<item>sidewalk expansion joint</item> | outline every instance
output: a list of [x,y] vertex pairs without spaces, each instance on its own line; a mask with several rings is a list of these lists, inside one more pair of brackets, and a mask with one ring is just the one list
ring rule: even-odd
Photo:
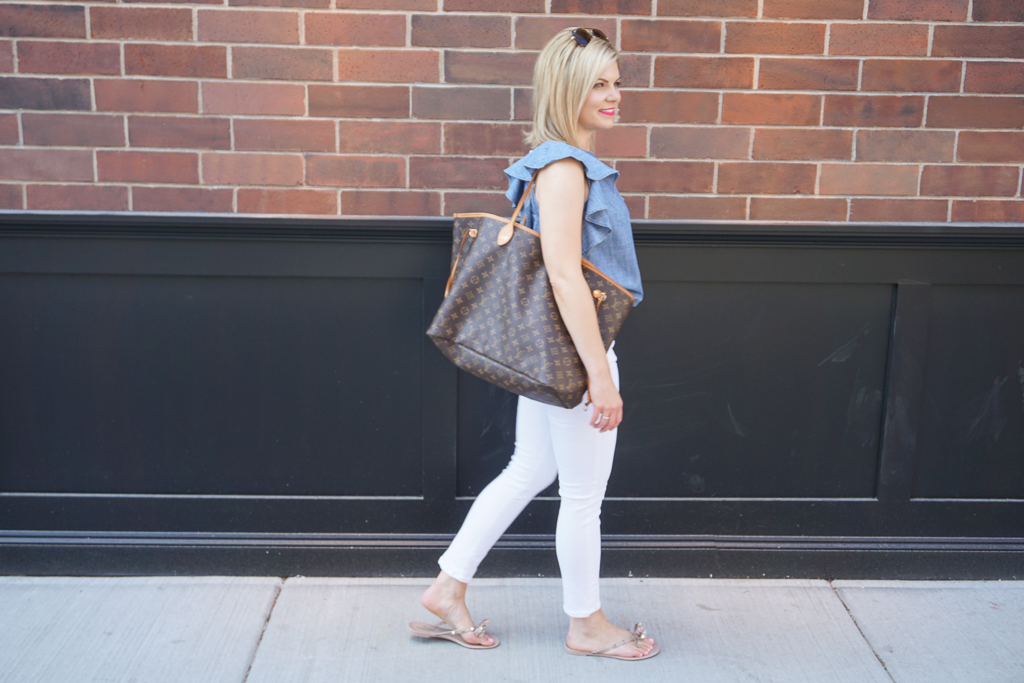
[[851,620],[866,643],[889,678],[893,683],[897,683],[891,672],[890,673],[883,659],[866,636],[858,623],[856,618],[836,588],[833,581],[829,579],[829,585],[832,590],[843,606]]

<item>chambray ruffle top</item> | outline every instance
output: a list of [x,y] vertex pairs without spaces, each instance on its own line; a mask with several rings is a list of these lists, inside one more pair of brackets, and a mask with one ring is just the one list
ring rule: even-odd
[[[505,196],[516,206],[534,173],[555,161],[570,157],[582,162],[590,187],[588,198],[584,207],[582,230],[582,256],[636,297],[634,305],[639,304],[643,297],[640,273],[635,251],[628,209],[615,184],[619,172],[602,162],[590,152],[562,142],[549,141],[541,144],[505,170],[510,186]],[[535,191],[531,193],[517,221],[540,232],[539,213]]]

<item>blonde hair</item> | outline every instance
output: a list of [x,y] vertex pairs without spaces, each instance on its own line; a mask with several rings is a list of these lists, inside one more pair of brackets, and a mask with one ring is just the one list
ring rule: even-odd
[[566,28],[554,36],[541,51],[534,68],[532,102],[533,124],[526,136],[526,144],[532,148],[546,141],[559,141],[576,146],[579,117],[591,89],[598,78],[611,63],[622,63],[618,51],[607,41],[594,36],[586,46],[580,46],[572,35],[573,28]]

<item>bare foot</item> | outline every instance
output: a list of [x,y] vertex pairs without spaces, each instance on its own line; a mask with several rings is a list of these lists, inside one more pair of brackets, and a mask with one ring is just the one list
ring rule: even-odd
[[[592,652],[603,648],[616,642],[633,637],[630,631],[617,627],[608,621],[602,611],[598,611],[585,618],[570,618],[570,626],[566,644],[569,648],[585,652]],[[638,645],[631,640],[623,645],[611,650],[606,653],[627,657],[640,657],[645,655],[653,648],[654,640],[650,636]]]
[[[442,620],[457,630],[471,628],[476,625],[472,619],[465,603],[465,595],[467,584],[458,581],[442,571],[428,589],[421,595],[421,602],[423,606]],[[470,632],[462,633],[462,637],[467,643],[483,645],[491,645],[495,641],[489,635],[477,636]]]

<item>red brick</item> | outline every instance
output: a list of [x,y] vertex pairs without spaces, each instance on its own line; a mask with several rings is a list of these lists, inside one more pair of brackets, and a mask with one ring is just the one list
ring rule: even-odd
[[1010,97],[960,96],[933,96],[929,99],[927,127],[960,128],[1024,128],[1024,98]]
[[532,83],[533,66],[536,60],[536,54],[527,52],[465,52],[446,50],[444,59],[445,81],[449,83],[476,83],[490,85],[498,84],[513,85],[528,85]]
[[221,78],[227,78],[227,48],[222,46],[163,45],[159,44],[129,44],[124,45],[125,71],[127,75],[167,76]]
[[[266,7],[303,8],[306,9],[325,9],[331,7],[331,0],[228,0],[228,6]],[[345,0],[338,0],[337,7],[340,9],[349,4],[359,4],[357,3],[346,3]],[[221,0],[202,0],[210,4],[222,4]],[[387,0],[380,0],[381,9],[387,9]],[[364,0],[364,2],[370,2],[374,0]],[[426,0],[418,0],[423,3]]]
[[291,151],[334,152],[336,149],[334,121],[325,120],[291,119],[251,119],[235,118],[234,123],[234,139],[235,149],[239,151]]
[[46,78],[2,77],[0,81],[0,101],[6,109],[40,109],[85,110],[92,109],[88,79],[58,79]]
[[750,201],[750,220],[785,221],[845,221],[847,213],[847,200],[838,198],[798,197],[752,197]]
[[768,21],[757,22],[730,22],[726,23],[725,53],[776,54],[822,54],[824,50],[825,24],[813,23],[795,23]]
[[94,7],[90,8],[90,26],[92,39],[117,39],[170,40],[189,41],[192,37],[192,10],[187,8]]
[[[515,18],[515,47],[521,49],[540,50],[556,33],[565,28],[578,26],[578,20],[573,17],[553,17],[519,16]],[[616,23],[615,19],[594,18],[588,19],[587,27],[599,29],[605,33],[614,45],[616,40]]]
[[938,60],[896,60],[870,59],[864,61],[861,90],[868,91],[923,92],[957,92],[960,88],[962,65],[960,61]]
[[20,73],[77,74],[120,74],[120,46],[115,43],[101,43],[57,41],[18,41],[18,69]]
[[128,211],[128,186],[110,186],[91,184],[59,185],[54,184],[26,186],[26,210],[95,211]]
[[824,106],[824,125],[829,126],[898,127],[918,127],[922,123],[924,107],[924,96],[897,96],[879,95],[875,96],[849,95],[826,95]]
[[621,46],[624,51],[635,51],[695,53],[719,52],[721,44],[722,22],[713,21],[674,20],[658,18],[649,20],[639,19],[622,20]]
[[758,0],[658,0],[658,16],[720,17],[756,17],[758,12]]
[[650,15],[652,11],[652,0],[551,0],[551,13],[555,14],[566,13],[595,14],[635,15]]
[[509,120],[511,111],[510,88],[498,88],[463,86],[426,86],[414,85],[412,89],[412,114],[415,118],[457,120],[461,119],[476,120]]
[[816,58],[812,59],[790,58],[781,59],[771,58],[761,58],[758,79],[758,89],[797,90],[857,90],[859,64],[858,60]]
[[935,26],[932,49],[932,56],[962,57],[1024,58],[1024,26],[972,26],[959,25],[955,26]]
[[132,209],[136,211],[159,212],[200,212],[229,213],[233,211],[232,204],[233,189],[225,188],[172,187],[140,187],[132,187]]
[[15,41],[5,40],[0,40],[0,72],[5,73],[11,73],[14,69],[14,49]]
[[964,90],[970,92],[1016,94],[1024,94],[1024,63],[1018,61],[1010,62],[972,62],[966,62],[966,70]]
[[714,163],[699,161],[644,161],[619,161],[616,166],[621,175],[617,183],[619,190],[626,192],[706,193],[712,192],[714,171]]
[[342,120],[338,122],[339,132],[339,152],[344,154],[361,153],[416,154],[439,154],[441,150],[441,123]]
[[[436,15],[416,14],[411,17],[411,45],[430,47],[510,47],[512,42],[511,17],[494,16],[450,15]],[[402,19],[400,32],[401,42],[393,43],[399,45],[404,44],[405,32],[404,17],[398,16]]]
[[952,210],[952,220],[959,222],[1024,222],[1024,201],[1019,200],[954,200]]
[[125,147],[124,119],[118,115],[88,114],[44,114],[22,113],[22,124],[25,145],[40,145],[96,147]]
[[953,160],[955,133],[950,131],[896,130],[857,130],[857,161],[949,162]]
[[622,196],[630,216],[635,219],[640,218],[646,218],[646,195],[638,194],[627,194]]
[[308,155],[307,160],[307,184],[352,187],[405,187],[405,161],[404,157],[388,156],[353,156],[331,155]]
[[405,118],[409,116],[409,86],[316,85],[312,84],[308,86],[309,92],[309,115],[316,117],[366,118]]
[[92,151],[86,150],[40,149],[0,148],[0,179],[52,181],[93,181]]
[[753,159],[806,160],[852,160],[853,133],[849,130],[821,129],[760,128],[755,130],[753,146]]
[[444,197],[444,215],[452,215],[458,213],[470,213],[483,212],[505,217],[511,216],[514,208],[502,192],[487,193],[483,192],[445,192]]
[[409,159],[410,179],[409,187],[422,188],[454,188],[507,190],[508,182],[503,170],[508,164],[505,158],[467,158],[421,157],[416,156]]
[[173,152],[125,151],[109,151],[101,150],[96,152],[98,181],[133,182],[160,182],[186,184],[195,184],[199,182],[198,167],[198,155],[194,153]]
[[821,111],[821,96],[798,94],[724,93],[722,104],[722,123],[731,124],[775,125],[800,125],[809,126],[818,125]]
[[335,0],[335,7],[338,9],[359,9],[382,10],[407,10],[432,11],[437,9],[437,0]]
[[513,88],[513,120],[517,120],[532,121],[532,88]]
[[97,111],[144,111],[190,113],[198,113],[198,84],[193,81],[176,81],[133,79],[96,79],[94,83]]
[[626,54],[622,56],[620,68],[620,81],[623,87],[629,88],[642,87],[648,87],[650,82],[653,57],[649,55]]
[[751,129],[746,127],[713,127],[654,127],[651,131],[651,156],[658,158],[699,159],[746,159],[749,155]]
[[293,186],[302,184],[303,172],[301,155],[295,154],[223,153],[203,153],[201,161],[204,184],[217,185],[270,185]]
[[868,11],[868,19],[877,20],[925,21],[966,21],[969,0],[870,0]]
[[753,87],[754,58],[750,57],[716,57],[658,56],[655,62],[655,73],[654,86],[661,87],[705,88],[716,89],[749,89]]
[[[18,123],[16,114],[0,114],[0,145],[17,145],[19,142]],[[31,116],[27,114],[23,116]]]
[[945,222],[947,218],[948,206],[948,200],[920,199],[891,199],[853,198],[851,201],[850,220],[868,222]]
[[528,127],[521,124],[467,123],[449,123],[445,125],[444,144],[444,153],[451,155],[498,155],[521,156],[530,151],[523,138]]
[[232,78],[310,81],[329,81],[333,79],[333,58],[331,50],[318,48],[284,47],[247,47],[239,46],[232,49]]
[[396,50],[338,49],[338,81],[370,82],[421,83],[439,82],[440,76],[439,53],[431,50]]
[[333,190],[293,189],[254,189],[240,188],[238,192],[237,204],[239,213],[276,214],[304,214],[308,215],[321,214],[333,215],[338,213],[338,193]]
[[812,164],[733,162],[724,162],[719,164],[718,183],[718,192],[722,194],[813,194],[815,187],[816,166]]
[[305,39],[308,44],[315,44],[349,46],[355,45],[372,46],[404,46],[406,41],[406,19],[404,15],[396,14],[353,14],[326,12],[310,12],[305,14]]
[[[444,11],[491,12],[516,13],[545,13],[544,0],[443,0]],[[427,8],[420,8],[433,10],[434,6]],[[553,8],[551,12],[557,12]]]
[[829,37],[829,54],[836,55],[871,56],[875,55],[890,56],[923,56],[927,54],[928,42],[928,26],[921,24],[878,24],[864,23],[850,24],[836,23],[831,26]]
[[913,165],[857,164],[822,164],[819,185],[819,195],[916,195],[918,184],[918,167]]
[[259,83],[239,83],[210,81],[202,83],[202,92],[203,112],[217,114],[287,115],[302,116],[305,112],[305,87],[297,84]]
[[1019,183],[1020,169],[1015,166],[988,166],[970,165],[966,166],[948,165],[925,165],[921,177],[921,195],[950,196],[1016,196]]
[[342,215],[405,216],[438,216],[441,212],[441,196],[439,192],[371,190],[343,190],[341,194]]
[[647,131],[645,127],[616,126],[610,130],[600,132],[596,137],[596,154],[600,157],[647,157]]
[[24,209],[22,185],[18,184],[0,183],[0,208],[5,209],[22,210]]
[[1024,6],[1016,2],[1006,2],[1006,0],[973,0],[973,20],[981,22],[1024,22]]
[[656,195],[650,197],[650,219],[663,220],[724,220],[741,221],[746,219],[746,199],[742,197],[694,196],[666,196]]
[[[299,12],[283,11],[256,11],[233,9],[231,10],[198,10],[198,37],[199,41],[220,42],[299,44]],[[307,42],[316,42],[310,40],[307,28]]]
[[1019,163],[1024,162],[1024,132],[997,132],[961,131],[959,135],[957,154],[957,160],[967,162],[1004,162]]
[[809,19],[862,19],[865,0],[828,0],[824,2],[820,0],[764,0],[762,15],[766,18]]
[[128,138],[130,147],[145,147],[191,149],[231,149],[230,120],[226,118],[169,116],[128,116]]
[[664,91],[630,91],[623,94],[623,100],[620,109],[621,120],[625,123],[716,123],[718,115],[718,94],[709,92]]
[[[86,38],[86,29],[84,6],[74,6],[33,4],[2,4],[0,8],[0,35],[15,37],[47,37]],[[94,32],[93,37],[99,37]]]

